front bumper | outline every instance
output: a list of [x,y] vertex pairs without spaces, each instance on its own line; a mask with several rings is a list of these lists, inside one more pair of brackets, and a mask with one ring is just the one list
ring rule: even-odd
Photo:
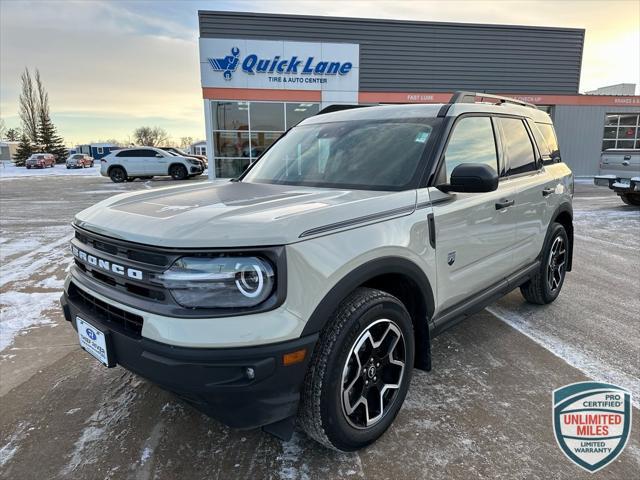
[[[313,335],[285,342],[253,347],[231,348],[194,348],[178,347],[156,342],[128,332],[76,301],[66,291],[60,299],[65,318],[77,330],[75,317],[79,316],[104,332],[111,361],[173,392],[206,414],[233,428],[247,429],[270,425],[291,417],[296,414],[300,396],[300,391],[317,336]],[[287,366],[283,365],[283,355],[305,348],[307,354],[302,362]],[[253,369],[253,379],[248,374],[248,369]]]

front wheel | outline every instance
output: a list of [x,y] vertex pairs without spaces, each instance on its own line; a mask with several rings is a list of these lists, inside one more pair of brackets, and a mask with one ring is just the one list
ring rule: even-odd
[[188,174],[186,167],[183,165],[173,165],[171,168],[169,173],[174,180],[183,180],[187,178]]
[[528,302],[541,305],[553,302],[559,294],[564,282],[569,254],[569,245],[568,236],[563,225],[554,222],[550,227],[549,234],[545,243],[541,259],[541,265],[539,269],[532,278],[520,287],[521,293]]
[[122,183],[126,181],[127,177],[126,173],[123,168],[119,167],[114,167],[110,170],[109,175],[110,179],[115,183]]
[[411,380],[414,357],[414,336],[411,318],[403,304],[396,298],[382,291],[360,287],[342,302],[322,332],[311,361],[304,383],[298,422],[309,436],[327,447],[341,451],[353,451],[364,447],[374,442],[388,429],[402,406]]

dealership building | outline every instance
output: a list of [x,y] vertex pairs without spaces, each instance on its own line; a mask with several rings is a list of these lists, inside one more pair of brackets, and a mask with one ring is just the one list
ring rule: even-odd
[[563,158],[578,176],[591,176],[598,173],[600,153],[609,148],[640,149],[640,95],[578,95],[585,33],[584,29],[407,21],[211,11],[199,11],[201,85],[204,102],[207,155],[217,177],[237,176],[285,131],[303,119],[333,104],[359,104],[446,103],[454,91],[463,90],[506,95],[533,103],[550,114],[556,126]]

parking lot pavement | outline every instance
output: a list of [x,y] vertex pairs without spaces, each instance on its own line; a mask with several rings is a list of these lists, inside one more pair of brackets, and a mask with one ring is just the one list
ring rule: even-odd
[[[517,291],[434,339],[433,372],[415,371],[408,398],[394,425],[376,444],[358,453],[341,454],[323,449],[298,431],[291,442],[282,442],[258,431],[233,431],[208,418],[162,390],[120,368],[105,369],[78,348],[74,330],[64,321],[56,303],[69,262],[66,245],[71,233],[69,223],[76,211],[118,192],[174,184],[167,180],[116,185],[99,177],[18,178],[0,182],[2,207],[0,244],[2,308],[0,350],[0,479],[60,478],[79,479],[270,478],[412,478],[552,478],[565,479],[594,478],[566,459],[554,441],[551,424],[551,391],[566,384],[587,379],[608,380],[630,389],[640,399],[640,318],[640,210],[625,206],[607,190],[578,185],[575,203],[576,253],[572,271],[557,302],[548,307],[526,305]],[[597,475],[600,479],[636,478],[640,469],[640,434],[636,426],[624,453]]]

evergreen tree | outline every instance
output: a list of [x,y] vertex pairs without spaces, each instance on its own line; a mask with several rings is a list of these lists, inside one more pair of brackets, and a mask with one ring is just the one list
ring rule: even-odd
[[37,69],[35,74],[38,105],[37,116],[38,114],[38,143],[41,147],[43,152],[50,153],[56,156],[56,163],[64,163],[67,156],[67,151],[64,145],[62,138],[57,135],[56,129],[50,117],[48,98],[48,94],[45,89],[38,70]]
[[48,112],[41,112],[39,126],[39,135],[38,140],[43,152],[50,153],[56,156],[56,163],[64,163],[68,153],[61,137],[57,135],[56,129],[50,118]]
[[19,129],[13,128],[9,128],[11,129],[8,129],[5,135],[7,140],[10,141],[18,141],[21,135]]
[[27,160],[32,154],[34,149],[27,136],[23,133],[20,139],[16,152],[14,156],[14,162],[16,166],[24,166]]

